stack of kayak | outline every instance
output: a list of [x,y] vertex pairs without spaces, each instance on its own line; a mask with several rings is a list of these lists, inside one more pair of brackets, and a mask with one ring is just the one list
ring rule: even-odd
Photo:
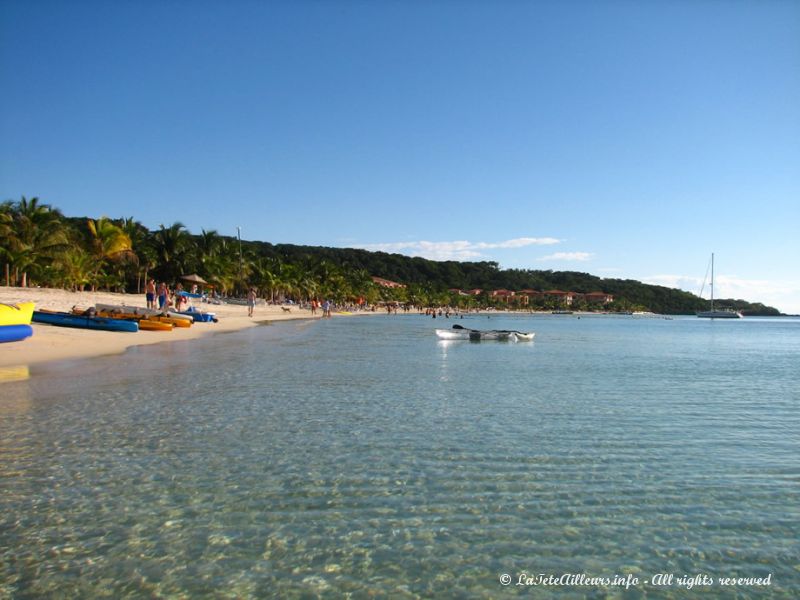
[[33,312],[33,321],[35,322],[67,327],[113,331],[135,332],[140,331],[171,331],[175,328],[189,328],[195,322],[217,322],[214,313],[207,313],[193,309],[182,313],[171,311],[162,311],[122,305],[98,304],[90,309],[73,308],[72,312],[59,312],[43,310],[33,311],[32,303],[29,312]]
[[139,318],[145,317],[149,318],[158,317],[165,317],[171,319],[184,321],[190,324],[193,322],[217,322],[215,314],[203,312],[196,309],[190,309],[186,311],[178,312],[170,310],[166,311],[121,305],[97,304],[95,308],[99,311],[104,311],[118,313],[131,313],[139,316]]
[[175,327],[190,327],[196,321],[211,321],[214,315],[210,313],[196,312],[177,312],[173,310],[166,311],[149,308],[141,308],[137,306],[129,306],[114,304],[97,304],[94,309],[106,316],[115,316],[119,318],[134,319],[138,319],[140,326],[143,321],[150,321],[169,324]]
[[535,333],[531,332],[530,333],[513,330],[478,330],[466,328],[460,325],[454,324],[452,329],[436,329],[436,334],[440,339],[451,340],[464,340],[477,341],[486,340],[509,341],[533,341]]
[[30,324],[34,310],[34,303],[30,302],[24,302],[16,304],[4,304],[0,303],[0,342],[10,342],[24,339],[32,335],[33,331]]
[[180,315],[121,305],[114,305],[98,304],[94,309],[97,315],[104,317],[121,320],[134,321],[138,323],[140,330],[155,331],[170,331],[176,327],[190,327],[192,324],[192,319]]

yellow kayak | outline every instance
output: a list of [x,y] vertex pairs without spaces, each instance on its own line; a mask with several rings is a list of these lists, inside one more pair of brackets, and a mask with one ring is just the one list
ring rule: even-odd
[[32,302],[22,302],[15,304],[6,304],[0,303],[0,326],[11,325],[30,325],[35,304]]
[[167,317],[163,315],[144,315],[137,313],[130,313],[107,310],[100,310],[96,312],[98,316],[113,319],[125,319],[139,321],[140,329],[142,321],[149,321],[152,323],[160,323],[164,325],[169,325],[169,327],[157,327],[151,324],[147,328],[151,331],[163,331],[172,330],[172,327],[191,327],[193,322],[188,319],[177,319],[173,317]]
[[97,312],[97,315],[109,318],[132,320],[138,321],[140,325],[140,329],[155,331],[170,331],[175,327],[190,327],[192,322],[185,319],[180,319],[157,315],[146,316],[138,313],[128,313],[102,310]]
[[170,331],[173,329],[173,325],[169,323],[162,322],[156,321],[149,319],[142,319],[138,321],[140,330],[157,331]]
[[148,316],[147,319],[164,323],[172,325],[176,327],[185,328],[191,327],[193,322],[191,320],[175,318],[167,316],[158,316],[154,315],[152,316]]

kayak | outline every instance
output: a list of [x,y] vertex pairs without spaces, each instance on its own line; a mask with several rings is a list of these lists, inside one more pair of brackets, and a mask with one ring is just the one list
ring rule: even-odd
[[488,340],[497,340],[506,341],[510,340],[510,332],[494,331],[483,331],[466,329],[462,330],[455,330],[437,329],[436,334],[440,339],[453,340],[469,340],[473,341]]
[[19,341],[32,335],[33,331],[31,326],[26,324],[16,324],[14,325],[4,325],[0,326],[0,343]]
[[97,304],[95,307],[97,311],[112,312],[137,315],[141,317],[160,316],[167,316],[173,318],[193,321],[191,317],[179,313],[174,311],[167,311],[130,306],[123,305]]
[[193,317],[192,318],[194,322],[219,322],[215,314],[215,313],[204,312],[196,309],[190,306],[186,311],[182,311],[177,314]]
[[147,331],[173,331],[173,325],[169,323],[162,322],[149,319],[140,319],[138,322],[140,330]]
[[32,320],[38,323],[42,323],[66,327],[123,332],[139,332],[139,326],[136,321],[77,315],[62,312],[42,311],[34,311]]
[[17,325],[26,325],[30,324],[35,304],[32,302],[22,302],[15,304],[8,304],[0,303],[0,326]]
[[[129,313],[99,310],[97,316],[114,319],[132,320],[140,322],[140,329],[157,330],[172,330],[173,326],[187,328],[192,325],[192,320],[181,319],[168,316],[156,315],[147,316],[135,313]],[[168,325],[168,327],[157,327],[152,325],[152,323],[158,323]],[[141,327],[142,321],[148,321],[147,327]]]
[[171,316],[150,316],[147,320],[168,324],[175,327],[184,328],[189,328],[193,324],[193,320],[189,320],[175,317]]
[[[120,313],[115,313],[104,311],[98,311],[97,316],[105,318],[113,319],[134,321],[138,323],[140,331],[173,331],[173,324],[168,322],[164,322],[154,317],[145,317],[141,315]],[[84,314],[83,312],[74,314]]]
[[466,340],[477,341],[486,340],[509,341],[533,341],[535,333],[524,332],[513,330],[488,330],[484,331],[465,328],[459,325],[454,325],[452,329],[435,329],[436,334],[440,339],[449,340]]

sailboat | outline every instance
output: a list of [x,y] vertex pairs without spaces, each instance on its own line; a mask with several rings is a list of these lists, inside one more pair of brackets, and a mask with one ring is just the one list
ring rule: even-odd
[[715,310],[714,305],[714,253],[711,254],[711,276],[710,291],[710,310],[697,312],[697,317],[703,318],[720,319],[730,319],[743,318],[743,314],[741,312],[730,309],[719,309]]

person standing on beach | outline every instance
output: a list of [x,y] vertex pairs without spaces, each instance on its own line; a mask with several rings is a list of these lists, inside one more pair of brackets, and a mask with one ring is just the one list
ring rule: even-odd
[[160,282],[158,289],[158,308],[165,311],[168,305],[169,290],[165,282]]
[[146,285],[146,300],[148,309],[154,309],[156,304],[155,300],[156,292],[155,279],[150,279]]
[[248,294],[247,298],[248,310],[248,316],[253,317],[256,300],[256,293],[255,288],[251,287]]

